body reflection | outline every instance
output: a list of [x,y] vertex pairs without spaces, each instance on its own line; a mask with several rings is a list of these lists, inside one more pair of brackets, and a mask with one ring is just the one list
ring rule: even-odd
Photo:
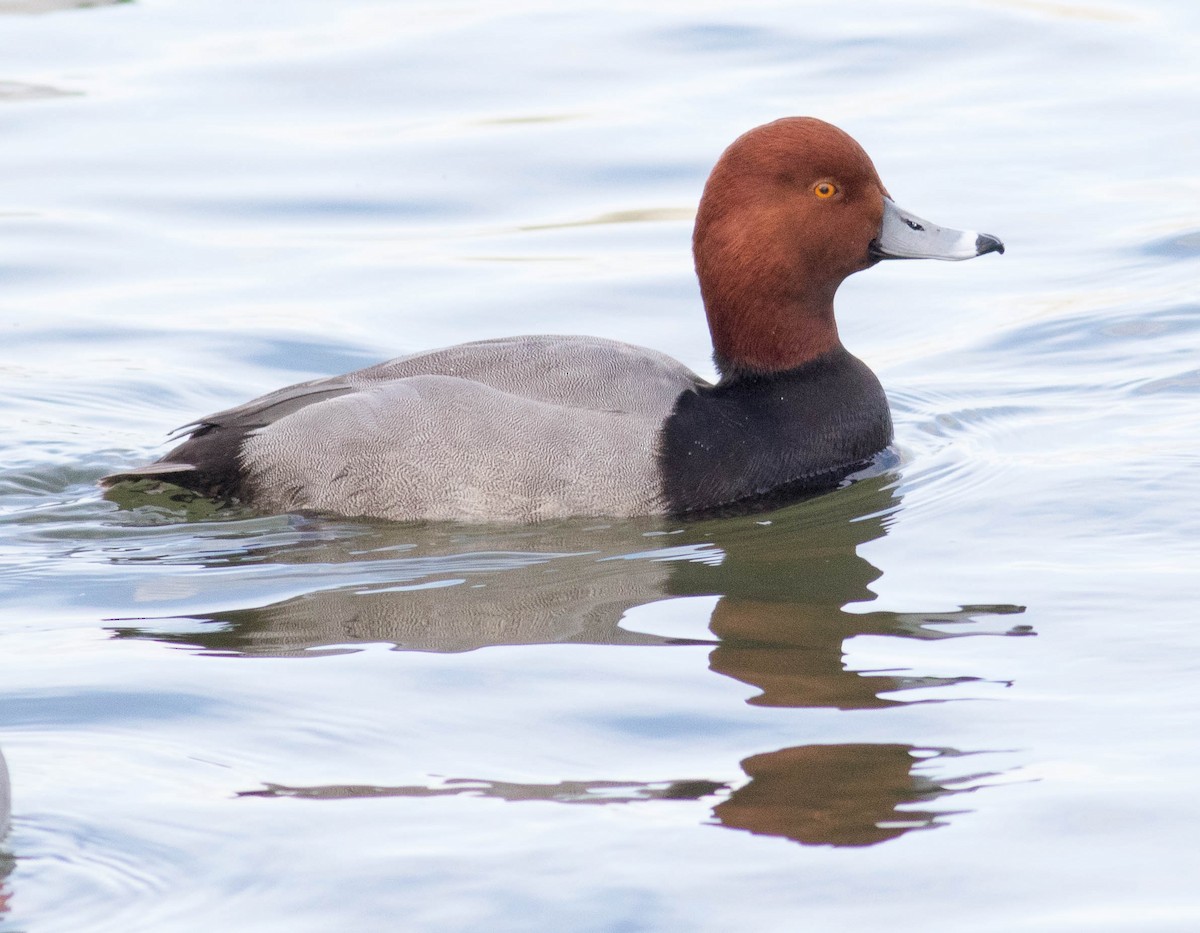
[[[227,654],[285,656],[352,650],[355,644],[390,644],[401,650],[464,651],[490,646],[559,643],[660,646],[713,643],[712,669],[765,689],[761,704],[875,706],[862,695],[950,681],[851,674],[841,668],[842,642],[857,634],[881,634],[921,638],[955,637],[935,626],[978,621],[976,617],[1022,611],[1012,606],[966,607],[950,613],[853,613],[844,607],[875,599],[869,587],[881,572],[857,553],[858,546],[882,536],[898,501],[882,478],[876,478],[770,515],[670,527],[654,520],[588,527],[580,523],[499,529],[375,526],[365,538],[321,540],[319,547],[278,547],[246,554],[255,566],[313,564],[316,586],[304,595],[262,607],[232,610],[186,619],[140,619],[112,628],[116,637],[149,638]],[[634,631],[620,625],[628,610],[675,596],[720,596],[713,614],[695,627],[696,638],[678,638]],[[322,568],[339,568],[329,579],[346,580],[345,566],[362,567],[362,583],[321,586]],[[378,584],[381,567],[389,582]]]
[[302,787],[268,784],[261,790],[239,792],[238,797],[289,797],[311,799],[345,799],[375,797],[427,797],[464,795],[497,798],[512,802],[525,801],[548,801],[571,804],[594,804],[627,803],[651,800],[696,800],[723,790],[727,785],[707,780],[679,780],[666,782],[600,781],[564,781],[553,784],[528,784],[464,778],[447,780],[438,785],[381,786],[375,785],[322,785]]
[[[966,606],[947,612],[910,613],[849,611],[876,598],[869,587],[882,573],[859,553],[861,546],[884,535],[899,500],[878,476],[821,498],[765,515],[673,526],[648,522],[595,527],[568,524],[520,529],[376,527],[352,540],[254,553],[253,560],[329,568],[356,562],[364,567],[363,584],[319,589],[278,604],[190,619],[192,631],[180,632],[178,621],[143,620],[114,630],[117,637],[152,638],[226,654],[281,656],[355,650],[355,644],[388,643],[401,650],[461,651],[495,645],[570,643],[656,647],[708,644],[710,670],[758,689],[753,706],[870,709],[902,703],[899,692],[971,681],[971,676],[930,678],[906,670],[850,672],[844,662],[846,640],[865,634],[911,639],[940,639],[972,634],[1030,635],[1028,626],[1010,626],[1002,617],[1023,611],[1018,605]],[[245,796],[305,798],[479,796],[572,803],[630,803],[720,797],[711,812],[721,826],[817,845],[864,846],[890,840],[910,830],[933,827],[950,812],[928,809],[930,801],[977,787],[980,774],[938,782],[925,774],[930,761],[962,754],[950,749],[924,751],[902,743],[790,746],[749,757],[741,763],[749,781],[740,786],[705,778],[668,778],[653,784],[608,780],[526,785],[468,778],[425,786],[340,785],[304,788],[270,784]],[[706,608],[683,638],[630,629],[621,620],[636,607],[676,597],[716,596],[718,601],[688,600]]]

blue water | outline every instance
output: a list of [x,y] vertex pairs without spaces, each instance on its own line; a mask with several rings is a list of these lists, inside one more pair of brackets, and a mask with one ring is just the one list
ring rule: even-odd
[[[1200,134],[1200,8],[1181,0],[801,3],[388,3],[11,2],[0,2],[0,741],[11,779],[11,830],[0,845],[0,930],[653,930],[1190,931],[1200,927],[1197,887],[1200,539],[1200,176],[1194,149]],[[935,222],[999,234],[1009,252],[963,264],[889,263],[849,280],[838,296],[842,340],[880,374],[896,415],[897,462],[854,488],[768,515],[700,523],[579,521],[519,528],[404,525],[223,512],[163,495],[100,496],[96,478],[162,453],[170,429],[271,388],[426,347],[516,333],[591,333],[655,347],[710,375],[709,346],[689,256],[691,216],[708,170],[727,142],[759,122],[804,112],[838,123],[865,145],[897,203]]]

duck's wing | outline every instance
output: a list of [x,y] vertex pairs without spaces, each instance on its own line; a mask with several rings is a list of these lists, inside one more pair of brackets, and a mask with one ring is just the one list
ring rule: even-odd
[[346,376],[339,376],[293,385],[279,389],[243,404],[208,415],[175,429],[171,434],[172,439],[200,434],[222,427],[237,427],[250,429],[267,425],[304,407],[355,391],[355,387],[346,382]]
[[707,384],[699,376],[671,357],[651,349],[604,338],[563,335],[537,335],[479,341],[402,357],[341,377],[356,388],[372,388],[399,379],[422,375],[445,375],[477,382],[515,396],[575,408],[656,414],[669,411],[681,391]]
[[243,404],[201,418],[172,432],[172,439],[187,438],[157,462],[103,476],[99,482],[104,486],[136,479],[164,479],[214,497],[231,495],[241,445],[249,434],[305,407],[356,391],[342,376],[288,386]]
[[516,396],[575,407],[652,413],[668,409],[682,390],[706,384],[701,378],[670,356],[647,348],[597,337],[542,335],[485,340],[411,354],[342,375],[321,378],[284,387],[243,404],[201,418],[172,432],[174,437],[193,436],[218,428],[249,429],[263,427],[305,407],[363,389],[372,389],[405,378],[422,375],[446,375],[477,382]]

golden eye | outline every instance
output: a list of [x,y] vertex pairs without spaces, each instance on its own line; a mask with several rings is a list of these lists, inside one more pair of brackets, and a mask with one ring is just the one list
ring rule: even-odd
[[837,186],[830,182],[820,182],[815,185],[813,190],[817,197],[822,199],[826,199],[830,198],[838,192]]

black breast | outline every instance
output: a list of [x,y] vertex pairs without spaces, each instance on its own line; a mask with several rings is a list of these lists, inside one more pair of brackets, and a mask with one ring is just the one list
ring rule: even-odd
[[752,511],[785,503],[836,487],[847,475],[862,468],[892,441],[892,425],[886,398],[876,376],[858,359],[840,348],[796,369],[779,374],[744,376],[682,394],[664,426],[658,454],[667,507],[673,515]]

